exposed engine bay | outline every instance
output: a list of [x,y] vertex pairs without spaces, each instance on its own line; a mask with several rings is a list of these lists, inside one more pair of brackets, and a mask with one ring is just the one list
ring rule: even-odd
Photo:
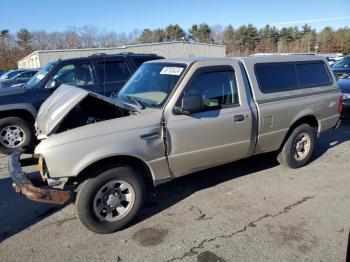
[[128,116],[135,113],[126,109],[120,107],[115,104],[108,102],[110,101],[102,100],[97,97],[89,95],[73,108],[67,115],[63,120],[55,129],[53,133],[59,133],[89,124],[95,123],[112,119]]

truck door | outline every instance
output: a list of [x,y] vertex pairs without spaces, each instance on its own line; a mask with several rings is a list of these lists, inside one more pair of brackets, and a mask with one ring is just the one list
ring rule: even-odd
[[172,110],[165,113],[167,143],[169,167],[175,176],[180,176],[195,171],[213,166],[222,164],[247,157],[249,153],[252,142],[251,136],[252,128],[252,114],[246,98],[245,90],[238,63],[234,61],[228,61],[226,65],[203,67],[198,62],[192,66],[193,74],[182,90],[174,107],[181,106],[181,100],[184,95],[199,94],[203,95],[203,110],[198,112],[187,115],[183,114],[177,114]]

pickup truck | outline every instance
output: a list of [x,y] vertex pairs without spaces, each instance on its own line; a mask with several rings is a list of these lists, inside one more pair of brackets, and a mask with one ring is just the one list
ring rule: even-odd
[[146,190],[172,179],[201,170],[263,153],[276,151],[279,163],[291,168],[299,168],[310,162],[319,134],[338,125],[341,108],[341,93],[325,59],[317,56],[268,56],[261,57],[227,58],[191,58],[156,60],[147,62],[141,66],[120,91],[117,97],[108,98],[86,90],[63,85],[42,105],[35,125],[40,143],[35,149],[41,180],[50,188],[38,187],[27,178],[20,165],[20,151],[12,154],[9,161],[9,170],[16,190],[34,201],[56,204],[63,204],[74,198],[77,213],[83,225],[96,233],[110,233],[121,229],[131,222],[141,209]]

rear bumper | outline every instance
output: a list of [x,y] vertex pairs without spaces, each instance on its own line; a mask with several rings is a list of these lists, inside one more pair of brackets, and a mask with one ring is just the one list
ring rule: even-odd
[[66,191],[51,189],[47,189],[35,186],[28,178],[21,168],[20,161],[21,152],[14,152],[9,158],[9,162],[8,164],[9,168],[9,172],[13,181],[13,186],[17,193],[21,193],[29,199],[34,201],[52,204],[58,204],[62,205],[67,202],[70,198],[70,192]]
[[350,119],[350,104],[343,104],[341,115],[341,118],[344,119]]

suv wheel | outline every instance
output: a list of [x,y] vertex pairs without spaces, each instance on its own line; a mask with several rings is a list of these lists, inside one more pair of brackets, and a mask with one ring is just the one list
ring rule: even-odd
[[24,151],[31,149],[34,139],[34,131],[32,125],[27,121],[21,118],[15,117],[9,117],[0,119],[0,153],[6,154],[10,154],[17,150]]
[[103,171],[98,171],[93,174],[94,178],[90,178],[83,183],[77,197],[76,204],[76,208],[78,216],[83,225],[94,232],[103,234],[115,232],[123,228],[133,220],[137,215],[142,206],[145,195],[145,188],[143,178],[133,169],[126,166],[110,168],[109,170]]
[[291,168],[298,168],[303,166],[307,164],[311,157],[313,153],[315,145],[315,132],[313,128],[307,124],[302,124],[294,129],[283,146],[281,150],[278,155],[277,159],[279,162],[281,164]]

